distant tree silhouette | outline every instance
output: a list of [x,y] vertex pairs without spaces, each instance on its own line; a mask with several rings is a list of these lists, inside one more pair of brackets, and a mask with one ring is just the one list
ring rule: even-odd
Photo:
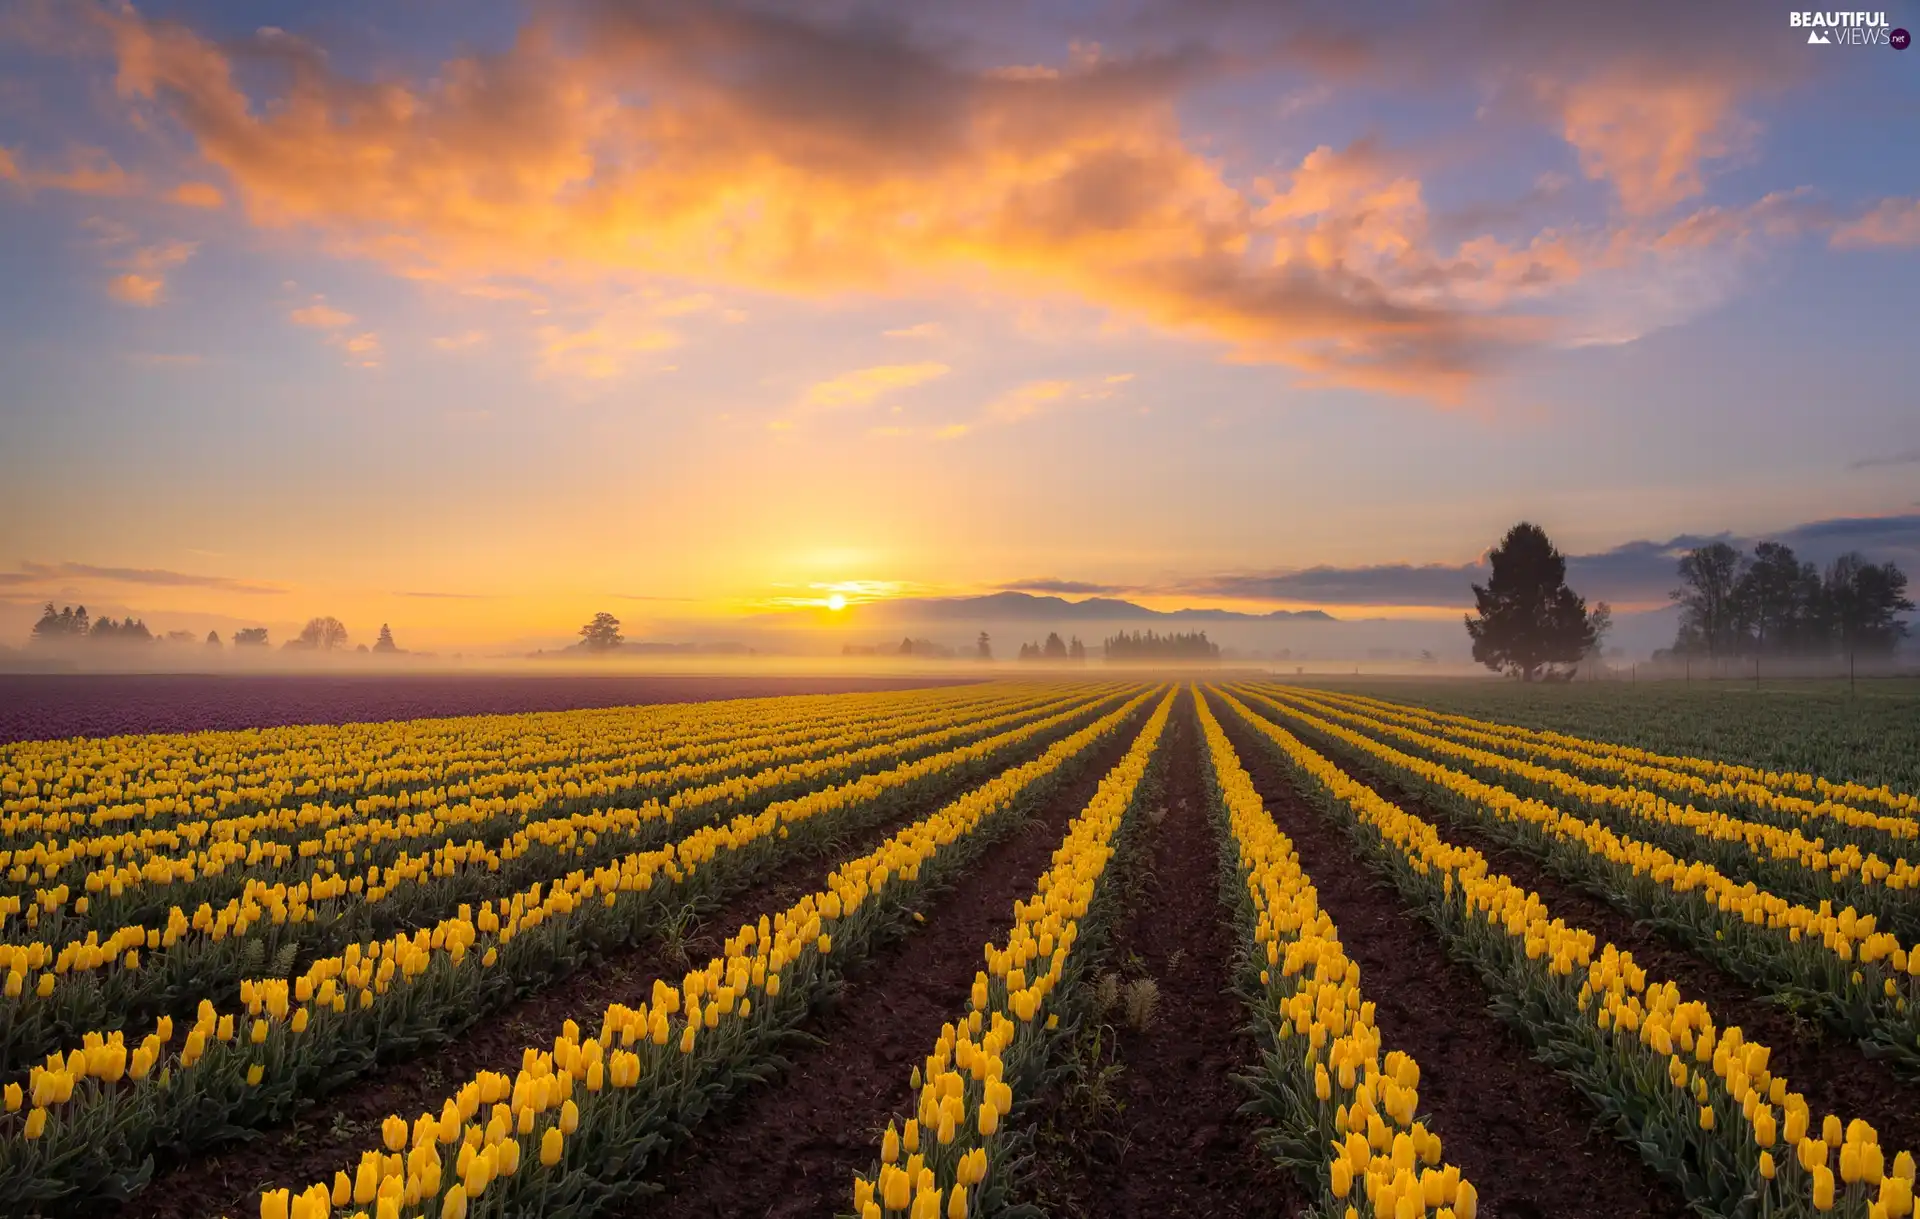
[[1204,630],[1188,634],[1172,633],[1163,636],[1152,630],[1143,633],[1137,630],[1130,633],[1122,632],[1103,641],[1103,653],[1108,660],[1188,660],[1213,661],[1219,658],[1220,646],[1208,640]]
[[1023,642],[1020,647],[1018,657],[1020,661],[1036,660],[1040,658],[1041,652],[1038,644],[1031,642]]
[[1802,564],[1788,545],[1764,540],[1756,545],[1753,557],[1740,574],[1732,591],[1732,611],[1738,635],[1756,654],[1783,653],[1803,650],[1823,642],[1822,587],[1818,571],[1811,563]]
[[1710,658],[1740,655],[1849,655],[1884,656],[1895,650],[1910,628],[1900,617],[1915,607],[1906,595],[1907,577],[1894,563],[1874,564],[1856,551],[1838,556],[1822,571],[1811,562],[1801,562],[1788,545],[1762,540],[1750,556],[1722,541],[1699,547],[1682,557],[1678,568],[1684,584],[1670,595],[1681,607],[1681,623],[1671,656],[1704,654]]
[[62,607],[57,613],[52,603],[47,602],[42,615],[30,631],[30,642],[45,644],[55,643],[87,636],[91,630],[86,607]]
[[209,649],[216,650],[220,650],[222,646],[222,642],[216,630],[210,630],[206,637],[205,644]]
[[129,615],[122,622],[116,623],[109,617],[103,617],[94,621],[87,635],[90,640],[101,642],[125,642],[138,643],[151,642],[154,637],[143,620],[137,620]]
[[348,631],[338,619],[330,616],[323,616],[309,619],[294,644],[303,649],[329,651],[345,645],[350,641]]
[[1085,662],[1087,655],[1085,644],[1075,635],[1070,641],[1068,649],[1068,656],[1070,660],[1077,662]]
[[262,627],[238,629],[233,635],[233,643],[236,648],[245,647],[268,647],[268,628]]
[[1709,657],[1733,655],[1740,650],[1738,591],[1745,575],[1746,555],[1725,542],[1714,542],[1691,550],[1677,562],[1683,584],[1668,595],[1681,609],[1680,637],[1682,650],[1703,652]]
[[1523,521],[1512,528],[1490,554],[1491,575],[1486,586],[1473,585],[1479,615],[1467,615],[1464,622],[1473,641],[1473,658],[1496,672],[1505,672],[1530,682],[1556,665],[1576,666],[1596,643],[1596,625],[1582,599],[1565,584],[1566,561],[1540,527]]
[[393,637],[388,624],[383,623],[379,629],[377,640],[373,646],[372,651],[380,653],[394,653],[399,651]]
[[1049,632],[1042,649],[1043,658],[1051,660],[1066,659],[1068,655],[1068,648],[1066,642],[1055,632]]
[[192,631],[181,629],[168,631],[165,638],[168,642],[189,644],[195,642],[197,637]]
[[977,637],[976,646],[977,658],[983,661],[992,661],[992,655],[990,635],[983,629]]
[[1908,625],[1898,619],[1900,614],[1916,607],[1904,594],[1909,580],[1895,564],[1872,564],[1855,551],[1836,558],[1828,569],[1824,586],[1835,642],[1848,655],[1888,655],[1908,633]]
[[624,641],[620,631],[620,621],[610,613],[600,612],[595,615],[592,621],[582,627],[579,631],[585,650],[598,653],[617,650]]
[[914,650],[913,641],[911,637],[904,637],[898,649],[898,655],[907,656],[913,655]]

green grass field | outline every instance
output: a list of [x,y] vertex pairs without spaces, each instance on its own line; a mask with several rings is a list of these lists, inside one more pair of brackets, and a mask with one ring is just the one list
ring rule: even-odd
[[1663,751],[1814,773],[1830,779],[1889,785],[1905,791],[1920,790],[1920,679],[1862,679],[1851,692],[1845,679],[1762,682],[1608,682],[1529,685],[1497,680],[1439,679],[1327,679],[1302,681],[1523,726],[1555,730]]

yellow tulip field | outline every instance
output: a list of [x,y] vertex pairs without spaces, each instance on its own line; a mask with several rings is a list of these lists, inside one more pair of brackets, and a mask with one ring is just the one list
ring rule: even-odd
[[1920,1134],[1920,798],[1897,786],[1539,728],[1346,689],[1245,680],[1109,680],[1087,677],[355,724],[0,744],[0,1215],[266,1219],[584,1216],[1214,1216],[1352,1219],[1911,1216]]

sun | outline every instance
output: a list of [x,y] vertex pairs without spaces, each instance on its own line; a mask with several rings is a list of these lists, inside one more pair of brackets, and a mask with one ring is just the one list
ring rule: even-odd
[[826,607],[832,611],[841,611],[847,606],[847,599],[843,594],[833,593],[826,600]]

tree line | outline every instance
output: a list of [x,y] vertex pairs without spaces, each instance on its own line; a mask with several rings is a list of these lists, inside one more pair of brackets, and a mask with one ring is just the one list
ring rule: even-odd
[[[1856,551],[1840,556],[1823,570],[1799,560],[1785,543],[1759,542],[1751,556],[1723,541],[1688,550],[1676,563],[1681,585],[1669,594],[1682,611],[1674,648],[1654,654],[1679,657],[1889,655],[1910,631],[1900,616],[1916,607],[1905,595],[1907,576],[1893,563],[1874,564]],[[1598,601],[1592,608],[1566,584],[1566,560],[1539,526],[1521,521],[1489,553],[1490,579],[1472,586],[1477,611],[1464,618],[1477,662],[1525,681],[1569,679],[1581,663],[1597,656],[1612,621],[1609,605]]]
[[1102,641],[1103,654],[1109,660],[1184,660],[1217,661],[1221,651],[1220,645],[1209,640],[1204,630],[1190,633],[1170,633],[1162,636],[1153,630],[1121,632]]
[[1028,642],[1021,645],[1018,654],[1019,660],[1081,662],[1087,659],[1087,651],[1083,642],[1076,636],[1064,641],[1057,632],[1050,632],[1043,643]]
[[[76,641],[143,644],[155,642],[157,638],[142,620],[129,616],[117,622],[109,616],[92,618],[84,605],[56,607],[49,601],[30,632],[30,642],[47,647]],[[282,644],[282,651],[332,651],[347,647],[351,641],[348,629],[334,616],[320,616],[310,619],[296,637]],[[235,649],[267,648],[270,641],[268,627],[252,627],[237,629],[230,638]],[[362,644],[358,651],[397,655],[405,651],[397,646],[388,624],[382,624],[372,648]],[[192,642],[195,637],[189,631],[169,631],[165,638],[170,643]],[[224,647],[218,631],[208,631],[203,644],[211,650]]]
[[1667,654],[1676,657],[1776,657],[1889,656],[1910,630],[1900,616],[1916,607],[1905,594],[1909,578],[1892,562],[1875,564],[1856,551],[1841,555],[1822,569],[1799,559],[1786,544],[1763,540],[1749,554],[1723,541],[1693,549],[1680,559],[1678,569],[1682,584],[1669,595],[1682,611],[1676,641]]

